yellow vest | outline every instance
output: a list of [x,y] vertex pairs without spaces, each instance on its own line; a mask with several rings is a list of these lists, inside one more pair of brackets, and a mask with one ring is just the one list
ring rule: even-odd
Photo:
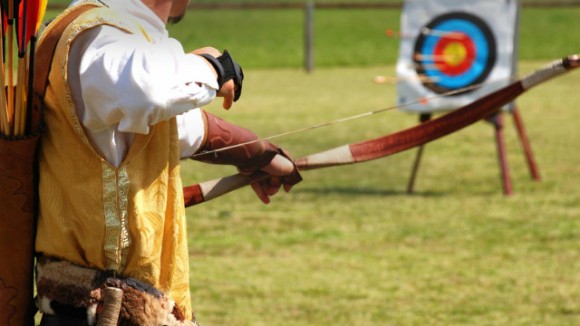
[[103,270],[112,270],[122,276],[139,279],[163,291],[183,309],[187,317],[192,315],[189,287],[189,269],[185,213],[179,167],[179,151],[176,121],[172,119],[152,126],[149,133],[136,135],[127,156],[119,167],[114,167],[99,155],[89,141],[78,118],[67,79],[67,64],[71,44],[80,33],[96,26],[107,24],[135,34],[142,34],[143,30],[115,18],[115,14],[108,8],[102,7],[90,10],[75,20],[60,38],[53,61],[45,101],[46,106],[45,113],[46,131],[42,139],[40,159],[40,206],[36,250],[44,255],[59,258],[81,266]]

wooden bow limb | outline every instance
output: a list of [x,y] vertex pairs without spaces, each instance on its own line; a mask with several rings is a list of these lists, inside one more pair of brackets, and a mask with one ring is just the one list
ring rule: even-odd
[[[216,198],[243,187],[250,185],[251,183],[265,180],[271,176],[263,172],[257,172],[251,175],[240,174],[240,173],[203,182],[195,185],[187,186],[183,188],[184,198],[184,204],[186,208]],[[296,166],[301,171],[301,166],[297,162]]]
[[[388,135],[373,139],[337,147],[333,149],[299,158],[294,162],[300,171],[312,169],[358,163],[385,157],[432,141],[457,131],[489,116],[495,113],[504,105],[510,102],[526,91],[539,84],[580,66],[580,55],[573,55],[553,62],[516,81],[469,104],[440,117],[410,128]],[[186,207],[201,203],[218,197],[227,193],[268,177],[266,174],[258,174],[251,178],[246,175],[238,174],[213,180],[190,186],[184,188],[184,198]]]

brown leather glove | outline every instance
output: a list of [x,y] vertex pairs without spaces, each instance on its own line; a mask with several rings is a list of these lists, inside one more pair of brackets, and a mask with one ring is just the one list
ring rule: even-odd
[[[205,119],[206,134],[204,143],[200,149],[192,158],[195,160],[213,164],[219,164],[232,165],[236,166],[241,173],[251,175],[255,173],[261,173],[260,169],[268,165],[277,154],[281,155],[293,161],[286,152],[277,146],[265,140],[259,140],[256,134],[246,129],[224,120],[208,112],[203,111]],[[294,170],[291,174],[281,177],[283,184],[290,185],[294,185],[302,180],[299,172],[295,165]],[[205,155],[204,152],[210,152]]]

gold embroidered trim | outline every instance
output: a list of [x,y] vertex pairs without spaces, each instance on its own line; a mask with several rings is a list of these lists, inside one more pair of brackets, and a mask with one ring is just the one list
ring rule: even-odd
[[117,198],[116,175],[114,169],[113,171],[108,164],[102,163],[103,181],[103,199],[105,223],[105,241],[104,245],[105,257],[105,266],[107,270],[118,270],[120,266],[119,248],[119,238],[121,231],[121,223],[117,216]]
[[104,162],[102,165],[103,177],[103,198],[105,222],[105,241],[104,245],[105,257],[105,266],[107,270],[112,270],[122,272],[126,265],[128,251],[131,244],[131,240],[129,232],[127,216],[129,180],[126,168],[125,166],[121,167],[117,172]]
[[131,244],[131,239],[129,231],[128,220],[128,203],[129,183],[129,179],[126,167],[124,164],[118,171],[118,182],[119,214],[119,218],[121,222],[121,226],[120,243],[121,251],[120,270],[124,270],[126,266],[129,248]]

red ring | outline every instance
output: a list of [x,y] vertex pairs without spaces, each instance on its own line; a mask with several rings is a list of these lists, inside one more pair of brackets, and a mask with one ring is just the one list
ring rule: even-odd
[[[465,33],[449,33],[453,35],[441,37],[440,41],[436,45],[434,51],[435,59],[435,64],[440,71],[445,74],[450,76],[454,76],[462,74],[470,68],[475,60],[475,46],[472,40]],[[463,61],[457,65],[450,65],[443,59],[438,59],[444,57],[446,47],[453,43],[459,43],[466,49],[466,55]]]

